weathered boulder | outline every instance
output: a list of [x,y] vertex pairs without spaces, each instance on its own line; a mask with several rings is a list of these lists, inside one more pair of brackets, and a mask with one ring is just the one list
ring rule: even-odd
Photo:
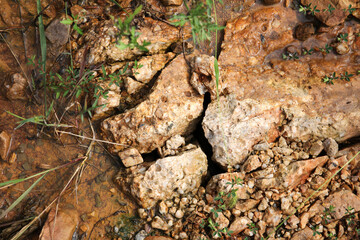
[[122,170],[118,175],[115,180],[120,186],[124,190],[133,196],[140,205],[145,208],[153,207],[158,201],[162,200],[171,199],[174,195],[179,194],[193,193],[195,194],[201,183],[202,178],[207,174],[207,160],[206,156],[199,147],[182,153],[181,155],[163,158],[151,163],[147,162],[139,165]]
[[111,152],[116,153],[124,149],[127,145],[136,148],[141,153],[148,153],[160,147],[170,138],[178,134],[182,135],[186,135],[195,129],[198,119],[202,112],[203,108],[203,97],[196,92],[189,83],[189,70],[183,56],[179,56],[171,62],[167,68],[163,70],[149,95],[146,100],[127,112],[109,118],[102,122],[101,127],[102,133],[105,139],[125,145],[108,146]]
[[42,240],[52,239],[57,240],[71,240],[74,233],[79,222],[79,215],[76,209],[61,209],[58,211],[52,209],[49,214],[45,223],[42,229],[39,239]]
[[[317,56],[312,55],[300,56],[295,60],[285,60],[281,58],[281,53],[286,51],[290,45],[297,50],[315,48],[323,48],[328,43],[324,40],[343,33],[353,34],[356,30],[350,23],[343,26],[325,29],[318,34],[311,36],[302,43],[298,40],[294,39],[293,32],[297,24],[297,20],[292,10],[278,6],[257,10],[253,10],[229,22],[225,30],[225,35],[219,60],[220,73],[221,77],[219,87],[221,96],[218,100],[211,103],[206,111],[203,123],[204,132],[214,150],[213,159],[224,167],[228,165],[233,167],[243,163],[255,144],[264,141],[270,142],[280,135],[290,141],[303,142],[321,140],[332,138],[339,143],[351,138],[360,135],[360,112],[359,108],[360,82],[360,76],[356,74],[358,68],[360,51],[360,43],[359,38],[349,37],[348,43],[352,51],[345,55],[338,55],[333,52],[323,55],[319,49]],[[334,80],[334,85],[324,83],[322,79],[334,71],[338,75],[344,76],[345,72],[353,74],[349,82],[342,79]],[[212,74],[205,73],[205,77],[212,76],[212,83],[203,84],[200,77],[198,89],[207,90],[212,94],[212,99],[216,99],[214,86],[215,79]],[[209,68],[207,72],[211,73],[213,69]],[[201,65],[206,66],[206,62]]]
[[[74,57],[74,61],[76,65],[79,65],[82,61],[84,54],[86,55],[85,64],[87,66],[101,63],[107,61],[122,61],[135,58],[137,56],[146,54],[153,54],[164,53],[167,48],[173,43],[179,40],[180,36],[176,28],[166,23],[149,18],[146,17],[137,31],[141,34],[137,40],[140,45],[145,41],[150,42],[150,46],[146,46],[149,51],[145,52],[135,48],[131,50],[130,48],[120,49],[117,46],[117,42],[119,30],[114,26],[114,22],[111,20],[99,22],[95,22],[90,28],[87,33],[82,36],[79,41],[82,45],[76,53]],[[124,43],[128,43],[128,39],[123,37],[122,40]],[[87,50],[89,54],[85,54]]]

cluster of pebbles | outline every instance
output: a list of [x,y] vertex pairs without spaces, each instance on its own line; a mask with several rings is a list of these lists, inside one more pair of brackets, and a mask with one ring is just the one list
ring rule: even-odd
[[[149,209],[139,208],[138,213],[140,218],[144,220],[144,229],[134,237],[138,240],[144,239],[151,231],[161,235],[169,236],[175,239],[214,239],[213,232],[206,223],[208,218],[212,218],[218,225],[218,229],[227,228],[233,235],[247,237],[251,239],[259,239],[263,236],[271,235],[269,239],[305,239],[296,237],[305,236],[314,237],[314,239],[331,239],[334,235],[340,239],[345,239],[354,233],[354,226],[347,226],[335,218],[342,216],[334,212],[342,212],[345,210],[336,210],[337,207],[342,208],[345,200],[350,199],[348,204],[354,204],[354,208],[360,207],[359,199],[353,192],[360,194],[359,176],[352,176],[351,171],[355,164],[350,164],[348,168],[344,168],[341,172],[328,183],[324,183],[342,166],[347,162],[346,151],[338,151],[338,144],[332,139],[305,144],[295,142],[289,143],[281,136],[277,143],[261,143],[255,146],[254,150],[243,165],[236,172],[223,174],[238,174],[243,180],[241,184],[235,186],[237,190],[237,201],[235,206],[218,213],[216,218],[212,209],[217,210],[219,202],[214,200],[216,195],[209,185],[205,188],[201,186],[196,195],[181,195],[158,203],[156,207]],[[292,189],[273,188],[267,189],[255,182],[258,173],[270,168],[281,171],[281,166],[286,166],[295,161],[314,158],[323,153],[327,154],[329,160],[325,165],[317,167],[306,180],[305,183],[299,185]],[[335,211],[330,214],[325,215],[325,211],[330,205],[335,205]],[[290,216],[275,234],[275,228],[289,216]],[[231,191],[230,184],[224,190],[226,194]],[[323,188],[319,192],[314,192],[324,184]],[[306,199],[314,193],[309,201]],[[201,227],[205,220],[205,228]],[[294,211],[300,206],[298,210],[294,215]],[[337,197],[343,198],[337,201]],[[356,220],[357,215],[353,215]]]

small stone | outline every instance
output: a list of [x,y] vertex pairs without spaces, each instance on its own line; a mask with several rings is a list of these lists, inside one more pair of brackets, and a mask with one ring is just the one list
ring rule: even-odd
[[292,201],[291,197],[284,197],[286,198],[281,198],[281,207],[282,211],[286,211],[290,208]]
[[305,228],[309,221],[310,213],[306,212],[302,214],[300,218],[300,228],[303,229]]
[[268,206],[268,201],[264,198],[263,198],[258,207],[259,212],[260,211],[264,211],[269,205]]
[[189,199],[185,197],[183,198],[181,198],[181,204],[186,205],[189,203]]
[[180,219],[181,218],[184,216],[184,212],[180,209],[176,211],[175,216],[175,217]]
[[287,143],[284,137],[281,136],[279,139],[279,147],[284,148],[284,147],[288,147]]
[[324,149],[326,153],[329,157],[334,157],[338,151],[338,146],[337,142],[333,139],[331,138],[326,139],[323,143]]
[[169,209],[169,213],[173,215],[175,215],[176,211],[177,211],[176,207],[172,207]]
[[349,53],[350,49],[349,45],[345,42],[342,42],[338,44],[337,45],[335,48],[336,52],[340,55],[344,55],[348,53]]
[[245,172],[250,172],[260,167],[261,167],[261,163],[258,156],[256,155],[253,155],[249,156],[245,163],[244,162],[243,168]]
[[282,217],[281,211],[277,210],[272,207],[269,207],[265,212],[263,220],[268,224],[268,226],[276,227],[281,221]]
[[253,149],[256,151],[264,151],[269,149],[270,147],[268,143],[266,142],[262,142],[264,143],[260,143],[253,146]]
[[247,225],[251,223],[251,220],[249,218],[245,217],[237,217],[231,224],[229,228],[229,231],[232,231],[232,235],[236,235],[240,233],[245,230],[245,229],[249,227]]
[[295,229],[297,228],[300,221],[299,218],[294,215],[292,215],[287,221],[287,223],[290,228],[291,229]]
[[170,138],[170,139],[166,141],[166,145],[165,143],[167,149],[170,149],[175,150],[185,145],[185,138],[179,135],[176,135]]
[[[148,235],[146,231],[144,230],[142,230],[138,232],[135,236],[135,240],[144,240],[147,236]],[[114,230],[116,234],[119,230],[119,228],[117,232],[116,232],[114,228]]]
[[148,215],[145,209],[141,208],[139,208],[138,211],[139,217],[142,219],[146,219]]
[[309,154],[313,156],[313,157],[317,157],[321,152],[324,148],[323,143],[319,140],[315,142],[311,145],[310,151],[309,149]]
[[14,163],[16,161],[17,157],[16,153],[12,153],[10,157],[8,162],[10,163]]
[[300,40],[303,41],[304,41],[308,38],[315,34],[315,28],[313,24],[308,22],[309,23],[304,23],[297,26],[295,30],[295,37]]
[[5,88],[7,89],[7,93],[6,94],[8,99],[13,100],[25,100],[27,99],[26,88],[28,84],[26,79],[20,74],[19,73],[15,73],[11,78],[10,84],[5,83]]
[[299,159],[303,160],[308,159],[309,159],[309,154],[303,151],[299,152]]
[[181,240],[182,239],[188,239],[188,234],[187,236],[186,232],[180,232],[179,236]]
[[151,223],[152,228],[154,228],[166,231],[167,229],[168,231],[168,226],[163,219],[162,220],[159,216],[155,216],[152,222]]
[[164,215],[168,212],[168,208],[165,202],[163,201],[162,200],[159,204],[159,213]]
[[7,160],[5,159],[6,157],[10,146],[10,142],[11,138],[7,133],[8,132],[2,131],[0,134],[0,156],[2,160]]
[[123,151],[118,154],[122,161],[125,167],[129,167],[137,165],[143,162],[143,159],[141,155],[137,149],[133,148],[129,148]]
[[162,3],[166,6],[180,6],[182,4],[183,0],[161,0]]

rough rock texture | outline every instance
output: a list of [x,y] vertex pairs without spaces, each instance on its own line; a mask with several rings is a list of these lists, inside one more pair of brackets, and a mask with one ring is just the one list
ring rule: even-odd
[[6,94],[7,98],[11,100],[26,100],[27,98],[26,92],[26,88],[28,84],[26,79],[19,73],[16,73],[12,75],[11,78],[9,82],[4,82],[4,85],[6,92],[7,90]]
[[163,69],[166,64],[175,57],[175,54],[171,52],[164,54],[158,54],[150,56],[146,56],[142,58],[138,61],[138,66],[142,65],[142,67],[138,69],[132,69],[134,75],[137,81],[144,83],[148,83],[154,76],[159,70]]
[[[145,54],[146,53],[135,48],[132,50],[128,48],[121,50],[116,46],[116,42],[118,31],[112,20],[107,20],[109,21],[95,22],[87,33],[83,35],[79,41],[82,45],[76,54],[74,59],[76,64],[80,64],[85,53],[88,49],[88,52],[85,64],[88,65],[92,65],[107,61],[121,61],[135,58],[133,57]],[[140,45],[143,41],[147,41],[151,43],[147,48],[149,50],[148,54],[153,54],[162,53],[173,43],[179,40],[180,37],[176,28],[166,23],[149,18],[145,18],[138,30],[141,34],[137,40]],[[126,43],[129,39],[121,39]]]
[[[189,78],[188,67],[182,55],[178,57],[171,62],[167,68],[163,70],[159,77],[146,101],[142,102],[134,108],[126,112],[107,119],[100,125],[105,139],[136,148],[141,153],[148,153],[163,145],[169,138],[178,134],[182,135],[186,135],[191,132],[195,128],[198,118],[201,114],[203,109],[203,97],[196,92],[188,82]],[[109,146],[111,152],[115,153],[122,150],[124,146]]]
[[7,156],[9,150],[11,137],[9,136],[7,132],[3,131],[2,131],[0,135],[0,156],[2,160],[6,160],[6,156]]
[[[272,141],[281,133],[287,140],[299,142],[315,141],[330,138],[340,142],[360,134],[360,109],[359,104],[360,86],[359,75],[355,74],[358,68],[360,42],[359,37],[349,37],[348,43],[352,50],[349,54],[339,56],[333,52],[323,56],[320,50],[313,56],[302,56],[297,60],[283,60],[280,55],[291,45],[299,51],[303,48],[324,48],[327,39],[336,37],[341,33],[346,33],[350,35],[357,31],[355,25],[351,24],[334,28],[323,29],[303,42],[294,39],[293,33],[297,23],[296,17],[292,10],[278,6],[251,11],[228,23],[225,31],[225,35],[219,60],[221,78],[220,85],[220,93],[224,95],[220,97],[219,102],[212,102],[206,111],[203,126],[205,134],[213,148],[214,152],[213,159],[223,166],[229,165],[234,166],[243,162],[254,145],[263,140]],[[340,79],[332,85],[323,83],[321,78],[335,71],[340,75],[346,72],[354,74],[349,83]],[[204,89],[215,84],[203,84]],[[211,94],[216,91],[212,88]]]
[[256,186],[263,190],[272,188],[281,189],[285,189],[290,190],[302,183],[304,183],[314,169],[319,166],[323,166],[327,162],[329,158],[326,156],[321,157],[309,160],[297,161],[292,163],[287,166],[281,165],[274,176],[274,172],[269,172],[268,176],[259,174],[257,178],[258,178],[256,182]]
[[92,120],[96,121],[97,120],[102,119],[111,115],[120,104],[121,96],[121,91],[120,87],[115,84],[110,85],[109,87],[110,81],[109,81],[98,84],[104,89],[108,89],[107,96],[109,97],[105,98],[102,96],[100,96],[98,102],[98,106],[104,105],[101,107],[95,108]]
[[[50,239],[57,240],[71,240],[75,230],[79,222],[79,216],[77,211],[73,209],[60,209],[57,214],[55,219],[56,209],[52,209],[49,214],[44,226],[43,227],[39,239],[42,240],[46,240]],[[55,220],[55,226],[54,223],[54,218]]]
[[354,212],[360,211],[360,198],[353,193],[349,190],[341,190],[330,195],[324,202],[324,207],[330,208],[330,204],[331,205],[335,207],[335,210],[331,214],[334,219],[339,219],[346,215],[346,207],[350,207],[354,208]]
[[249,223],[250,225],[251,221],[249,218],[245,217],[238,217],[240,218],[235,218],[235,220],[230,224],[229,231],[232,231],[231,235],[236,235],[243,231],[247,228]]
[[146,163],[123,170],[120,172],[115,181],[125,190],[131,194],[142,207],[147,208],[154,206],[158,201],[172,198],[175,194],[195,193],[200,185],[202,178],[207,174],[207,160],[206,155],[198,148],[185,152],[177,156],[168,157],[157,160],[155,163]]
[[[311,7],[312,7],[316,6],[318,10],[320,10],[321,11],[315,13],[315,17],[328,26],[335,26],[340,24],[344,22],[349,13],[348,11],[344,11],[343,9],[347,9],[351,3],[352,7],[357,6],[358,1],[354,0],[341,0],[337,1],[329,0],[301,0],[301,4],[305,6],[310,4],[311,2]],[[324,11],[322,10],[327,10],[329,5],[336,9],[330,13],[329,11]]]
[[123,163],[125,167],[129,167],[137,165],[143,162],[143,159],[141,155],[136,148],[129,148],[121,152],[119,152],[119,156]]

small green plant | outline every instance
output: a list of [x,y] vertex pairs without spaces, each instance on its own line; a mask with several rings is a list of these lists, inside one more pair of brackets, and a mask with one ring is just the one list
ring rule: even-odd
[[[141,64],[140,65],[136,59],[134,62],[133,70],[134,69],[136,70],[141,68],[144,66]],[[135,71],[134,74],[140,74],[136,71]]]
[[329,240],[336,240],[339,238],[335,235],[337,234],[330,233],[328,236]]
[[328,76],[323,77],[323,79],[322,79],[324,83],[333,85],[334,84],[333,81],[339,78],[337,76],[336,78],[336,73],[334,72]]
[[[194,43],[201,42],[211,39],[211,32],[224,29],[224,26],[218,26],[217,23],[213,23],[213,20],[211,16],[211,12],[214,4],[211,0],[206,0],[206,4],[199,1],[194,8],[189,9],[185,1],[184,3],[189,13],[185,14],[180,14],[176,15],[171,18],[172,24],[175,26],[183,26],[187,23],[190,23]],[[220,4],[223,1],[219,0]]]
[[337,38],[338,41],[341,42],[348,42],[348,33],[343,33],[345,34],[340,34]]
[[350,13],[348,14],[352,14],[356,9],[351,7],[353,6],[350,4],[347,9],[343,9],[344,12],[348,11]]
[[305,16],[309,11],[314,17],[315,13],[316,13],[321,11],[315,8],[317,8],[316,4],[312,9],[311,4],[312,6],[311,2],[310,4],[304,6],[302,5],[299,6],[299,12],[304,14]]
[[354,214],[354,208],[350,206],[349,205],[346,209],[346,213],[344,214],[349,215],[346,219],[347,225],[352,225],[354,222],[355,215]]
[[285,60],[292,60],[299,59],[299,58],[296,52],[294,53],[290,53],[286,52],[288,53],[283,53],[282,55],[282,59]]
[[[136,15],[140,13],[142,9],[142,5],[140,5],[140,6],[136,8],[134,12],[131,14],[123,21],[119,18],[119,19],[115,21],[115,26],[119,31],[118,37],[117,46],[120,50],[123,50],[127,48],[133,49],[136,48],[140,50],[141,51],[147,52],[148,50],[146,47],[152,43],[149,42],[144,40],[141,44],[138,43],[138,39],[140,35],[140,33],[136,31],[136,30],[135,26],[131,26],[131,24]],[[127,38],[127,42],[123,42],[123,38]],[[114,20],[113,16],[112,19]]]
[[312,55],[314,51],[314,49],[312,48],[308,50],[304,49],[302,49],[302,55],[305,55],[303,56],[308,55]]
[[323,9],[323,12],[329,11],[327,12],[331,13],[336,9],[330,4],[329,4],[327,9]]
[[322,234],[318,231],[319,227],[318,225],[313,225],[315,226],[311,226],[311,228],[313,231],[313,236],[320,235]]
[[331,213],[332,213],[336,212],[334,211],[335,207],[332,205],[330,205],[329,208],[325,208],[324,213],[325,214],[321,217],[326,225],[327,224],[329,223],[329,220],[331,220]]
[[247,225],[249,229],[253,234],[253,235],[257,235],[256,234],[259,229],[256,227],[255,223],[251,222],[253,223],[247,224]]
[[320,48],[320,51],[324,53],[330,53],[331,52],[333,48],[327,44],[326,43],[325,48]]
[[343,75],[342,73],[340,79],[348,81],[350,81],[350,78],[353,77],[353,74],[350,74],[346,71]]
[[77,16],[72,16],[72,18],[68,18],[68,15],[67,18],[61,21],[62,24],[69,25],[73,25],[73,29],[78,33],[81,35],[83,34],[83,33],[82,29],[78,26],[79,19],[80,20],[78,16],[76,15]]

